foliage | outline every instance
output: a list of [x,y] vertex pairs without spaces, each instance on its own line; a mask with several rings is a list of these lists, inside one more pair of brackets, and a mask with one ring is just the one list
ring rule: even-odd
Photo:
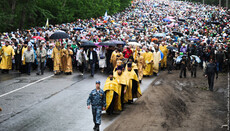
[[131,4],[131,0],[0,0],[0,32],[16,30],[17,29],[23,29],[31,27],[40,26],[44,26],[47,18],[49,18],[49,23],[53,24],[57,24],[71,22],[79,18],[85,19],[90,18],[94,18],[105,15],[104,14],[107,9],[109,15],[119,12],[123,10]]

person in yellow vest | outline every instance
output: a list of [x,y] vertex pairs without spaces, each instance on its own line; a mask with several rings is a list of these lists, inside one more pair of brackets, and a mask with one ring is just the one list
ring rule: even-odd
[[124,100],[126,101],[124,102],[132,103],[134,98],[138,98],[142,95],[139,82],[138,78],[136,74],[132,68],[132,63],[128,63],[127,65],[128,69],[125,72],[126,77],[128,84],[127,92],[126,92]]
[[6,41],[5,44],[6,45],[2,47],[0,51],[0,55],[2,58],[0,65],[0,69],[2,69],[2,73],[9,73],[9,70],[13,69],[12,68],[12,59],[14,59],[14,54],[15,56],[14,49],[13,50],[12,46],[8,45],[10,44],[9,41]]
[[[26,66],[25,59],[24,59],[21,64],[23,64],[21,66],[21,70],[19,71],[23,74],[24,73],[26,73]],[[21,51],[21,57],[22,57],[24,53],[27,49],[28,47],[27,48],[28,44],[28,43],[29,42],[25,41],[23,47]]]
[[161,61],[161,67],[164,71],[165,68],[167,68],[167,57],[168,51],[167,46],[164,41],[163,43],[162,41],[162,43],[159,48],[164,55],[163,59]]
[[118,84],[118,95],[119,93],[118,98],[118,100],[115,104],[115,110],[122,111],[124,104],[124,95],[126,94],[127,88],[127,81],[126,76],[123,71],[123,67],[122,66],[118,66],[116,72],[114,74],[114,78],[117,80]]
[[141,53],[138,53],[137,56],[136,62],[137,60],[138,73],[139,83],[141,83],[143,78],[143,71],[146,65],[145,66],[145,61],[143,55],[142,57]]
[[65,53],[66,60],[66,64],[65,73],[68,75],[72,74],[73,70],[72,69],[72,59],[73,51],[70,49],[71,45],[69,44],[68,43],[67,48],[64,53]]
[[[104,87],[103,91],[105,92],[106,98],[106,111],[109,115],[113,114],[114,109],[118,109],[118,107],[115,107],[115,102],[116,104],[118,101],[118,95],[120,95],[118,89],[118,84],[117,80],[113,77],[113,72],[110,72],[109,76],[106,81]],[[116,105],[117,106],[121,103],[117,104]]]
[[139,52],[140,54],[142,50],[141,50],[139,46],[137,46],[134,52],[134,56],[133,54],[134,58],[133,56],[134,60],[137,60],[138,54]]
[[65,46],[65,44],[62,44],[61,49],[61,71],[62,73],[65,72],[67,64],[67,59],[66,55],[67,57]]
[[113,71],[114,72],[116,72],[118,66],[122,66],[123,64],[124,63],[120,60],[117,60],[117,63]]
[[153,72],[156,77],[159,71],[159,65],[161,61],[161,54],[159,50],[158,46],[155,47],[155,52],[153,54]]
[[150,49],[146,48],[146,52],[144,53],[143,54],[144,59],[146,64],[146,66],[143,72],[143,75],[146,76],[151,76],[153,72],[151,72],[153,67],[152,68],[153,64],[153,53],[148,50]]
[[[136,64],[135,62],[134,64],[134,60],[132,56],[131,55],[128,59],[128,63],[131,63],[132,64],[132,68],[135,72],[137,75],[138,77],[138,68]],[[126,63],[125,72],[128,68]]]
[[62,51],[61,50],[60,43],[58,42],[56,42],[56,45],[54,49],[53,50],[51,58],[53,59],[54,65],[54,69],[53,67],[54,71],[55,76],[56,75],[60,74],[61,66],[62,63],[61,62]]

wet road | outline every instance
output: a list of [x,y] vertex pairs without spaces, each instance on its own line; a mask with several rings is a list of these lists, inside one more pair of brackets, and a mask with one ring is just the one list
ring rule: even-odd
[[[81,77],[77,71],[72,75],[68,76],[64,75],[57,76],[53,76],[52,72],[47,72],[42,76],[38,76],[34,73],[31,74],[31,76],[24,75],[20,75],[17,73],[12,73],[10,74],[0,74],[0,107],[4,110],[0,114],[0,131],[4,131],[21,130],[25,131],[48,130],[70,130],[79,131],[92,130],[93,124],[91,110],[88,110],[86,106],[86,101],[91,90],[95,88],[95,81],[100,80],[102,84],[101,87],[103,88],[107,76],[103,74],[97,73],[93,78],[88,74]],[[110,116],[106,115],[103,111],[101,129],[105,128],[115,120],[120,114]],[[150,84],[154,78],[144,78],[141,87],[142,93]]]

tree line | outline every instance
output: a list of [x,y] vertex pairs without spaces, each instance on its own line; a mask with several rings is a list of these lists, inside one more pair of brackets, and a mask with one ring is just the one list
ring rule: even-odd
[[49,23],[54,24],[58,24],[70,22],[74,21],[78,18],[84,19],[91,18],[96,18],[103,15],[107,11],[109,15],[119,12],[123,10],[131,4],[131,0],[0,0],[0,32],[16,30],[17,29],[23,29],[31,27],[40,26],[44,26],[48,17],[49,19]]

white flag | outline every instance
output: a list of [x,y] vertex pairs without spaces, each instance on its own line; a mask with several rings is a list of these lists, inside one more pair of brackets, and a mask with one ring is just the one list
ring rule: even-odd
[[46,23],[45,27],[49,27],[49,22],[48,17]]
[[108,19],[107,12],[106,10],[104,17],[104,20],[107,20]]

